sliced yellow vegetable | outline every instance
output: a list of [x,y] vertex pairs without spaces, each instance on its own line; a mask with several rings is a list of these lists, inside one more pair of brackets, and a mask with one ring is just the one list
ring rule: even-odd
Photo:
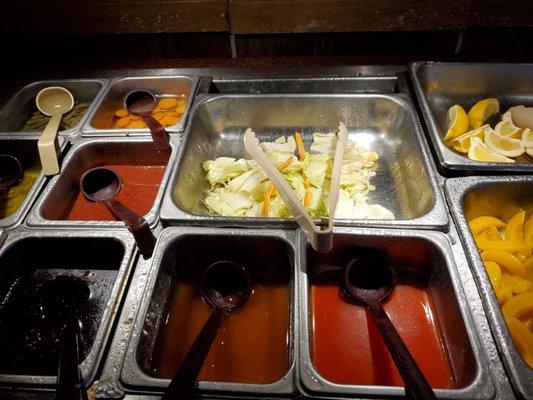
[[527,364],[533,369],[533,335],[525,325],[516,318],[511,317],[505,319],[514,343],[518,351],[522,356]]
[[533,291],[528,291],[515,296],[511,299],[502,307],[502,311],[504,316],[508,317],[523,318],[530,315],[533,315]]
[[524,243],[528,246],[533,248],[533,213],[532,213],[527,221],[524,226],[524,233],[523,231],[524,237]]
[[500,285],[500,289],[496,291],[496,295],[500,306],[504,305],[506,302],[510,300],[513,296],[512,292],[510,288],[501,283]]
[[481,216],[473,219],[469,221],[469,225],[473,235],[476,235],[487,229],[491,226],[493,226],[496,228],[503,228],[507,225],[504,222],[497,218],[489,216]]
[[511,253],[519,253],[527,255],[530,250],[527,246],[515,241],[506,240],[498,241],[485,240],[484,238],[480,236],[476,243],[480,250],[500,250],[505,251]]
[[509,221],[505,227],[504,236],[506,240],[514,241],[519,243],[523,243],[524,239],[523,234],[523,230],[525,218],[525,211],[521,211],[513,216]]
[[508,286],[514,294],[520,294],[529,291],[532,287],[532,283],[526,279],[518,276],[512,275],[506,273],[502,273],[501,282],[506,286]]
[[494,290],[496,291],[500,289],[502,274],[501,270],[499,266],[496,262],[490,261],[484,263],[485,268],[489,276],[492,285]]
[[[486,250],[481,253],[482,261],[493,261],[510,273],[518,276],[525,277],[527,273],[525,266],[519,259],[510,253],[502,250]],[[500,243],[499,241],[494,243]]]
[[487,239],[493,241],[501,241],[504,239],[503,238],[496,226],[492,225],[485,231],[487,234]]

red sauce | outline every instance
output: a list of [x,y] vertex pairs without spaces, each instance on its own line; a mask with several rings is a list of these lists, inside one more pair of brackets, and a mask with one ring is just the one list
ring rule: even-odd
[[[137,165],[108,165],[108,167],[116,172],[120,177],[122,181],[122,187],[116,198],[118,200],[123,203],[142,216],[148,213],[152,207],[165,171],[165,166],[159,165],[151,166]],[[67,215],[67,220],[97,220],[110,221],[119,220],[106,208],[105,204],[92,202],[86,199],[81,192],[78,192],[74,203]]]
[[[311,286],[312,316],[312,356],[315,367],[322,376],[333,382],[342,384],[404,386],[403,382],[371,316],[363,307],[352,304],[342,299],[339,287],[333,284],[317,284]],[[384,308],[432,387],[441,388],[449,388],[453,383],[445,351],[435,324],[430,297],[424,288],[399,281],[395,289],[384,304]]]
[[[208,381],[267,384],[280,380],[288,371],[288,330],[290,293],[287,285],[255,285],[249,299],[243,307],[232,312],[224,322],[211,348],[198,379]],[[177,369],[209,315],[212,308],[203,301],[197,284],[179,283],[174,292],[164,333],[162,339],[156,344],[152,372],[159,378],[171,378]]]

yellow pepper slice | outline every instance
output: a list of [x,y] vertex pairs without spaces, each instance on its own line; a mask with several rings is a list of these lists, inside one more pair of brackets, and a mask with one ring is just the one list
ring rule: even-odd
[[528,219],[524,226],[524,243],[531,248],[533,248],[533,214],[531,214]]
[[519,253],[524,255],[529,254],[531,250],[523,244],[515,241],[507,240],[498,241],[486,240],[482,237],[483,233],[478,236],[479,240],[476,240],[476,244],[480,250],[500,250],[505,251],[511,253]]
[[503,238],[496,226],[492,225],[485,231],[487,234],[487,239],[493,241],[501,241],[504,239]]
[[518,351],[522,356],[527,364],[533,369],[533,335],[525,325],[516,318],[512,317],[505,318],[505,319],[514,343]]
[[472,232],[474,236],[489,228],[490,226],[494,226],[499,229],[504,227],[507,225],[502,221],[494,217],[488,216],[481,216],[473,219],[469,221],[469,225]]
[[521,211],[513,216],[509,221],[505,227],[504,236],[506,240],[513,241],[520,243],[524,243],[523,230],[525,219],[525,211]]
[[508,252],[500,250],[486,250],[481,253],[481,258],[485,261],[493,261],[510,273],[521,277],[525,277],[527,275],[527,271],[524,264],[516,257],[512,254]]
[[509,287],[514,294],[518,294],[529,291],[532,287],[532,283],[525,279],[518,276],[512,275],[503,272],[501,279],[502,283]]
[[496,290],[496,296],[500,305],[501,306],[502,306],[511,299],[513,298],[513,295],[511,289],[507,286],[506,286],[502,283],[500,283],[500,286],[499,290]]
[[522,318],[527,316],[533,312],[533,291],[529,291],[520,294],[507,301],[505,305],[501,308],[504,316],[509,317]]
[[484,263],[484,265],[492,285],[494,290],[496,291],[500,289],[502,274],[501,270],[499,266],[496,262],[490,261]]

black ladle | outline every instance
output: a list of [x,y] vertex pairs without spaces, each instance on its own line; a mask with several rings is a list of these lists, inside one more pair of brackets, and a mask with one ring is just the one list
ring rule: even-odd
[[239,264],[229,261],[219,261],[208,266],[204,272],[202,279],[202,295],[205,301],[214,307],[209,317],[184,358],[163,396],[161,400],[187,399],[190,393],[212,345],[222,324],[231,311],[243,306],[249,298],[251,287],[250,277],[246,268]]
[[86,400],[86,394],[81,381],[81,373],[79,367],[79,314],[83,304],[89,299],[90,291],[86,284],[81,279],[71,276],[61,275],[45,283],[39,289],[37,294],[44,318],[58,328],[59,346],[58,376],[56,387],[56,400]]
[[23,171],[22,166],[19,160],[15,157],[11,155],[0,154],[0,198],[3,197],[5,192],[11,187],[16,185],[20,183],[23,177]]
[[352,298],[363,304],[371,311],[379,331],[387,347],[406,386],[406,390],[414,400],[423,400],[436,399],[434,392],[405,344],[384,310],[381,303],[394,289],[396,281],[396,275],[394,270],[380,254],[366,254],[350,261],[345,270],[344,282],[348,293]]
[[104,167],[98,167],[89,170],[84,173],[80,180],[80,189],[87,199],[94,202],[102,202],[115,216],[123,221],[133,235],[141,254],[148,259],[152,254],[155,246],[156,240],[146,220],[134,211],[117,200],[115,198],[122,186],[121,178],[111,169]]
[[147,125],[150,130],[155,149],[161,151],[169,149],[170,147],[168,135],[163,125],[151,116],[150,113],[156,106],[157,102],[155,95],[148,91],[144,90],[138,90],[130,93],[125,97],[124,104],[128,111],[132,114],[139,115]]

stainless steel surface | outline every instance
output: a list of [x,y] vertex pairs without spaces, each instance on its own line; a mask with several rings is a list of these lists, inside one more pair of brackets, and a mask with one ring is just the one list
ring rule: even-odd
[[203,161],[221,156],[248,158],[241,140],[247,127],[253,128],[260,141],[273,140],[282,135],[292,135],[296,131],[302,133],[305,142],[309,145],[314,132],[333,132],[341,121],[347,125],[350,136],[366,149],[376,151],[379,155],[377,175],[370,181],[377,189],[368,195],[369,203],[378,203],[394,211],[397,220],[335,220],[336,225],[409,226],[444,229],[449,223],[442,194],[436,184],[433,167],[424,151],[423,138],[415,113],[407,97],[401,94],[375,95],[327,95],[322,94],[276,95],[208,95],[198,99],[193,110],[185,135],[178,162],[173,169],[171,178],[165,194],[161,211],[161,218],[166,224],[179,223],[237,226],[296,227],[293,219],[221,217],[209,214],[200,202],[204,191],[208,186],[202,166]]
[[319,264],[337,261],[341,253],[360,247],[369,247],[384,250],[398,265],[402,265],[418,275],[429,276],[428,289],[437,315],[436,322],[442,335],[441,339],[448,356],[449,363],[454,379],[454,387],[449,389],[434,389],[438,399],[492,399],[495,394],[494,384],[490,378],[489,367],[481,345],[476,327],[467,305],[460,278],[455,266],[450,244],[445,235],[439,232],[368,229],[345,229],[339,228],[334,239],[334,251],[325,255],[318,255],[309,248],[305,236],[300,232],[298,238],[298,274],[300,301],[300,351],[299,376],[303,391],[312,395],[389,397],[404,395],[405,391],[402,387],[336,384],[323,378],[314,366],[311,355],[312,329],[310,324],[311,306],[309,292],[309,271],[314,270]]
[[[182,228],[169,228],[162,231],[152,260],[152,265],[148,273],[144,292],[131,334],[131,339],[125,349],[124,364],[120,374],[121,383],[132,390],[154,392],[160,392],[169,385],[170,379],[160,379],[150,376],[143,366],[152,354],[154,342],[158,332],[159,320],[166,317],[165,311],[168,307],[169,291],[175,281],[175,270],[187,267],[179,262],[190,257],[198,257],[201,251],[206,258],[219,257],[233,259],[245,253],[237,248],[252,246],[256,248],[263,246],[266,253],[275,258],[269,260],[276,264],[274,268],[286,268],[290,278],[289,286],[291,293],[289,319],[288,349],[289,359],[288,370],[284,377],[278,381],[270,384],[252,384],[202,381],[197,385],[200,392],[206,394],[229,396],[247,395],[253,397],[269,395],[276,396],[288,396],[296,392],[295,372],[297,333],[297,286],[294,274],[294,232],[270,230],[236,229],[229,231],[225,229],[184,227]],[[262,265],[260,260],[252,260],[248,254],[248,260],[238,260],[246,264],[254,263],[258,269]],[[188,240],[188,245],[178,249],[182,240]],[[204,243],[202,248],[196,248],[193,242]],[[213,245],[205,244],[211,240]]]
[[533,213],[533,179],[529,176],[516,176],[514,177],[474,177],[447,179],[445,185],[446,196],[459,231],[474,276],[483,302],[484,308],[504,364],[517,392],[526,399],[533,399],[533,369],[529,368],[515,348],[495,295],[468,225],[468,219],[481,215],[486,214],[508,219],[519,206]]
[[[48,257],[55,257],[54,253],[60,254],[65,251],[63,246],[68,246],[69,239],[97,240],[109,240],[109,242],[118,244],[124,251],[121,263],[112,269],[117,270],[117,274],[92,344],[88,354],[80,365],[84,385],[90,385],[96,377],[98,367],[106,349],[106,344],[111,334],[114,319],[119,309],[120,304],[133,264],[134,245],[127,232],[116,231],[112,232],[81,231],[65,231],[61,232],[39,231],[30,231],[19,228],[16,232],[10,233],[5,243],[0,249],[0,261],[12,249],[17,246],[26,245],[30,247],[27,251],[31,251],[31,241],[46,238],[57,241],[58,248],[51,248]],[[16,375],[0,375],[0,386],[12,386],[23,387],[27,386],[54,387],[56,383],[56,376]],[[40,268],[36,257],[36,264],[24,266],[29,269]],[[78,243],[78,251],[83,252],[83,247]],[[98,265],[94,266],[98,270]],[[74,251],[71,247],[70,251]]]
[[176,75],[172,76],[159,76],[119,78],[113,79],[101,98],[102,99],[87,119],[82,129],[82,136],[127,136],[150,135],[149,129],[117,129],[107,128],[112,121],[114,111],[120,108],[124,108],[123,102],[126,95],[135,90],[148,90],[157,95],[175,95],[179,96],[184,95],[187,99],[187,104],[182,119],[175,125],[166,128],[167,132],[171,133],[182,132],[186,124],[192,102],[199,82],[199,78],[195,76],[187,76]]
[[74,136],[78,133],[100,98],[109,81],[106,79],[82,79],[76,80],[70,79],[68,80],[56,80],[40,81],[32,83],[24,87],[14,95],[0,112],[0,135],[16,133],[17,136],[22,135],[40,135],[42,132],[24,132],[23,129],[26,122],[37,109],[35,103],[35,98],[39,91],[48,86],[62,86],[68,89],[73,95],[76,102],[86,102],[91,104],[78,124],[73,128],[59,132],[60,135],[69,137]]
[[[10,136],[0,136],[0,147],[3,151],[17,156],[22,161],[23,165],[40,165],[40,161],[37,146],[38,138],[25,136],[12,135]],[[46,176],[41,171],[22,203],[16,212],[4,218],[0,218],[0,227],[11,229],[16,227],[21,224],[30,208],[45,184],[47,180]],[[65,139],[60,137],[59,140],[61,154],[65,153],[68,143]]]
[[[96,166],[121,164],[128,165],[164,165],[166,161],[163,153],[156,152],[150,137],[123,138],[105,138],[81,139],[76,142],[63,162],[62,173],[54,177],[47,186],[29,215],[27,221],[28,227],[57,228],[62,227],[109,228],[121,228],[125,225],[119,221],[76,221],[66,220],[64,216],[79,192],[78,182],[82,174],[87,170]],[[179,140],[171,137],[171,152],[163,178],[151,209],[144,217],[152,228],[157,223],[161,200],[170,174],[171,167],[175,161]]]
[[410,65],[410,74],[428,131],[430,139],[441,167],[447,170],[457,170],[470,175],[471,171],[496,172],[533,172],[533,162],[499,163],[485,163],[471,160],[447,147],[444,143],[443,139],[447,130],[447,111],[453,104],[460,104],[466,111],[479,100],[493,96],[499,100],[502,113],[512,106],[518,105],[533,106],[533,64],[447,63],[417,62]]

